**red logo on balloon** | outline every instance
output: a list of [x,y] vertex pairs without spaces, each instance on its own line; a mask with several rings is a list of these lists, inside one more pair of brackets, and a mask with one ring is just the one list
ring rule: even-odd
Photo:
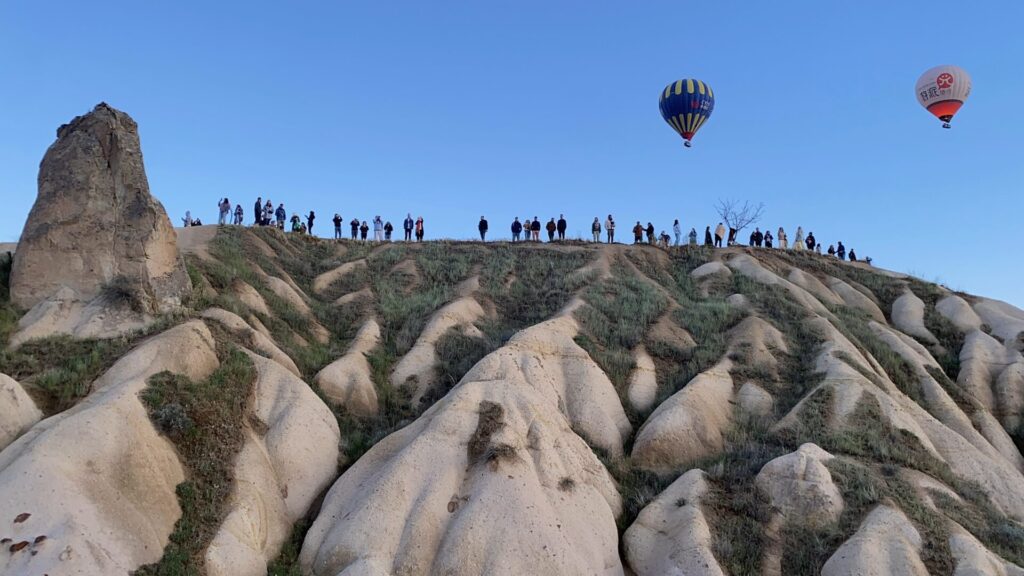
[[954,83],[954,79],[953,75],[947,72],[941,74],[936,78],[936,82],[937,86],[941,89],[951,88]]

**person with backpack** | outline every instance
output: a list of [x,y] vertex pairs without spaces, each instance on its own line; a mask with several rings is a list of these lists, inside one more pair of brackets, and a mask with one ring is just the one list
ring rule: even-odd
[[598,217],[595,217],[592,226],[592,235],[594,243],[600,242],[601,224]]
[[840,240],[837,244],[836,255],[841,260],[845,260],[846,256],[846,248]]
[[695,228],[691,228],[688,236],[689,246],[696,246],[697,244],[698,235]]
[[681,226],[678,219],[674,219],[673,230],[675,241],[675,246],[679,246],[681,241]]
[[545,227],[549,238],[549,242],[554,241],[555,234],[557,227],[556,223],[554,218],[551,218]]
[[276,224],[278,228],[283,230],[284,228],[286,216],[286,211],[283,206],[283,204],[279,204],[278,208],[276,209],[275,214]]
[[334,240],[340,240],[342,237],[341,225],[343,221],[342,217],[337,213],[333,217],[332,221],[334,225]]
[[524,227],[517,217],[514,217],[514,220],[511,225],[512,241],[514,243],[520,241],[520,236]]
[[478,233],[479,231],[481,241],[483,242],[487,241],[485,239],[487,231],[489,226],[487,221],[483,215],[482,215],[478,224]]
[[532,240],[536,241],[540,241],[540,235],[541,225],[537,216],[535,216],[530,226]]
[[724,225],[720,222],[716,228],[714,235],[715,235],[714,246],[718,248],[722,248],[722,244],[725,239],[726,230]]
[[359,230],[360,226],[360,222],[358,218],[354,218],[350,222],[351,235],[351,239],[354,240],[358,239]]
[[414,226],[414,222],[411,217],[411,213],[408,213],[406,218],[403,222],[404,238],[405,241],[412,241],[412,234]]
[[421,216],[416,219],[415,223],[415,227],[416,239],[419,242],[423,241],[425,234],[424,224],[424,220],[422,216]]
[[643,238],[644,228],[638,220],[633,228],[634,240],[634,244],[640,244],[643,242]]
[[297,214],[293,214],[291,218],[291,232],[301,232],[302,230],[301,219]]
[[383,242],[383,219],[378,215],[373,219],[374,241],[377,242]]
[[256,201],[253,214],[254,216],[254,226],[261,225],[262,223],[262,198],[258,197]]
[[384,239],[387,243],[391,241],[392,233],[394,228],[391,222],[387,221],[384,225]]
[[366,221],[363,221],[359,229],[360,233],[360,237],[361,241],[366,242],[367,240],[370,227]]
[[564,240],[567,227],[567,222],[564,217],[565,216],[560,214],[560,217],[557,223],[556,227],[558,235],[558,240]]
[[663,230],[659,237],[659,241],[661,246],[665,248],[669,248],[670,238],[667,232]]
[[615,222],[611,214],[609,214],[605,223],[605,227],[607,235],[607,243],[614,243],[615,226]]

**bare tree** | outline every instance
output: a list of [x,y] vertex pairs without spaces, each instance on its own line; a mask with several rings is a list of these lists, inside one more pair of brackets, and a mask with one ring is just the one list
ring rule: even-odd
[[738,232],[747,227],[758,222],[762,217],[766,208],[762,202],[754,206],[748,201],[744,201],[741,206],[739,201],[731,199],[724,200],[720,199],[716,205],[716,210],[724,222],[732,229]]

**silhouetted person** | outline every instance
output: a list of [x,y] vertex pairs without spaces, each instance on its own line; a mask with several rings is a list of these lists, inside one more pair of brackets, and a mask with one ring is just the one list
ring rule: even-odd
[[567,227],[567,223],[564,217],[565,216],[561,214],[556,226],[557,231],[559,240],[564,240]]
[[531,236],[532,234],[532,240],[536,241],[540,241],[540,235],[541,225],[537,216],[535,216],[530,226]]
[[254,225],[262,225],[262,198],[258,197],[254,207],[254,213],[253,211],[254,219]]
[[387,221],[384,226],[385,241],[391,242],[392,237],[392,233],[394,228],[391,222]]
[[520,236],[523,229],[523,224],[519,221],[518,217],[515,217],[511,225],[512,239],[513,242],[516,242],[520,240]]
[[307,230],[310,235],[314,234],[313,233],[313,228],[315,217],[315,213],[311,210],[307,216]]
[[480,221],[478,225],[478,230],[480,235],[481,241],[485,241],[486,234],[488,230],[488,223],[484,216],[481,216]]
[[409,213],[406,218],[403,222],[404,236],[404,241],[411,241],[414,227],[414,222],[411,217],[411,213]]
[[647,236],[647,240],[649,244],[655,244],[655,229],[652,223],[650,221],[647,226],[645,231]]
[[365,242],[367,239],[370,228],[367,222],[363,221],[359,229],[360,233],[360,239]]
[[341,225],[343,221],[342,217],[337,213],[333,217],[332,221],[334,225],[334,239],[341,239],[342,236]]
[[846,249],[841,241],[837,243],[837,248],[836,252],[837,256],[840,260],[845,260],[846,256]]
[[350,223],[351,233],[351,239],[354,240],[358,239],[359,230],[360,226],[360,222],[358,218],[354,218]]
[[546,225],[546,229],[549,238],[549,242],[553,241],[557,227],[555,220],[552,217]]
[[770,229],[764,233],[764,246],[767,248],[773,248],[773,243],[774,239],[772,235]]
[[705,232],[704,245],[710,247],[714,246],[714,242],[710,228],[710,226],[707,226]]
[[642,243],[643,239],[644,228],[638,220],[633,228],[634,238],[634,244],[638,244]]

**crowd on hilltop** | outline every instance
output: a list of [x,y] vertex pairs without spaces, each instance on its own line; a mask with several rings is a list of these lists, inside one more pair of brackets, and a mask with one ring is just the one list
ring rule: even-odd
[[[842,241],[824,248],[811,231],[805,236],[802,227],[798,227],[792,242],[781,225],[776,233],[756,227],[749,237],[749,247],[803,251],[828,255],[842,260],[859,261],[855,250],[846,248]],[[293,213],[289,219],[283,203],[275,206],[269,198],[265,203],[260,196],[254,204],[253,226],[272,226],[285,231],[287,224],[294,233],[312,234],[316,216],[313,210],[303,217]],[[566,240],[568,224],[563,213],[557,220],[553,216],[543,225],[537,216],[523,220],[515,216],[510,227],[512,242],[541,242],[541,232],[546,232],[548,242]],[[664,229],[658,235],[652,221],[644,225],[638,220],[632,228],[634,244],[647,244],[665,247],[686,245],[697,246],[701,244],[697,229],[692,227],[685,237],[680,223],[677,218],[672,225],[672,237]],[[369,222],[355,218],[348,222],[351,240],[372,241],[369,232],[373,231],[372,242],[391,242],[395,226],[378,215]],[[710,225],[704,229],[703,246],[719,248],[739,245],[737,237],[739,231],[720,222],[713,231]],[[227,197],[218,202],[218,225],[244,225],[244,210],[241,204],[233,206]],[[603,222],[596,216],[591,224],[592,242],[601,242],[603,232],[607,243],[615,243],[616,222],[610,213]],[[425,237],[423,216],[413,219],[410,212],[401,223],[405,241],[422,241]],[[343,239],[344,218],[336,212],[331,220],[334,226],[334,239]],[[490,226],[485,216],[481,216],[477,228],[481,241],[486,241]],[[192,219],[190,212],[185,212],[184,226],[203,225],[199,219]],[[871,258],[864,258],[864,262],[871,264]]]

